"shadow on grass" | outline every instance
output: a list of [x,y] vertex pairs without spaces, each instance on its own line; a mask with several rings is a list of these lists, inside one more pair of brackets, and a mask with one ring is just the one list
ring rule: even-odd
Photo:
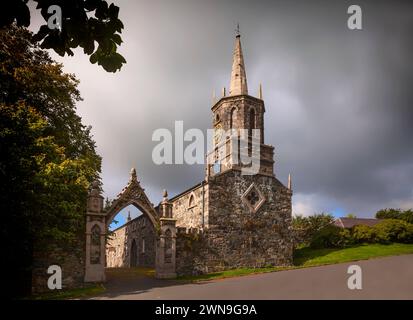
[[84,288],[78,288],[66,290],[58,290],[47,293],[35,295],[26,298],[23,300],[53,300],[74,299],[85,298],[94,296],[98,295],[102,293],[107,289],[101,284],[92,284],[82,287]]

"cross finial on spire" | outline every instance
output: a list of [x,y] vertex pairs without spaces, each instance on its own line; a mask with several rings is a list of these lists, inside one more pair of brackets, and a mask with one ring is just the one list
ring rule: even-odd
[[233,61],[231,75],[231,79],[229,93],[230,96],[241,95],[246,95],[248,94],[246,73],[245,68],[243,57],[239,32],[239,24],[237,27],[237,35],[235,41],[235,45],[233,55]]
[[239,37],[240,35],[240,30],[239,23],[237,23],[237,26],[235,31],[236,33],[236,37]]

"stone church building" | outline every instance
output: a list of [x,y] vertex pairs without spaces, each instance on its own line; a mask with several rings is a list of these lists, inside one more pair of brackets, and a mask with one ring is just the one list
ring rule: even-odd
[[[198,184],[169,199],[165,191],[163,200],[157,207],[153,207],[153,217],[162,220],[160,226],[153,223],[151,215],[143,214],[134,219],[128,218],[127,223],[112,232],[106,244],[106,267],[123,267],[136,266],[155,267],[158,260],[156,250],[160,249],[158,241],[163,238],[161,247],[167,248],[162,257],[164,264],[173,263],[172,275],[204,273],[239,267],[258,267],[288,265],[292,263],[291,214],[291,200],[292,194],[290,178],[287,186],[283,185],[276,177],[274,169],[274,146],[265,144],[264,133],[264,119],[265,107],[260,86],[258,98],[248,94],[247,78],[239,33],[235,40],[230,85],[228,95],[224,90],[221,98],[212,105],[212,124],[216,132],[213,150],[206,155],[205,178]],[[236,160],[244,153],[258,159],[259,169],[255,174],[244,174],[245,165]],[[139,184],[134,170],[130,182],[123,192],[128,192],[132,184]],[[113,214],[126,206],[126,200],[117,205]],[[254,153],[251,149],[252,141],[259,145],[259,151]],[[252,130],[260,132],[258,138],[252,136]],[[247,139],[244,149],[239,141],[243,139]],[[247,129],[248,135],[241,135],[241,129]],[[158,230],[166,230],[164,235]],[[169,229],[163,225],[170,225]]]

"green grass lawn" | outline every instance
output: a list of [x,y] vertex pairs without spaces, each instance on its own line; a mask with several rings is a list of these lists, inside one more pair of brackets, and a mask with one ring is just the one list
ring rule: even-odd
[[400,244],[396,243],[394,244],[385,245],[379,244],[369,244],[341,249],[320,249],[302,248],[295,251],[294,256],[294,265],[306,267],[340,263],[359,260],[363,260],[378,257],[406,254],[413,254],[413,244]]
[[413,254],[413,244],[396,244],[383,245],[379,244],[369,244],[341,249],[313,249],[306,247],[295,250],[294,255],[294,266],[288,267],[245,268],[235,269],[201,275],[195,276],[186,276],[177,278],[183,280],[197,281],[218,279],[261,273],[271,272],[308,267],[324,265],[341,263],[387,256],[407,254]]

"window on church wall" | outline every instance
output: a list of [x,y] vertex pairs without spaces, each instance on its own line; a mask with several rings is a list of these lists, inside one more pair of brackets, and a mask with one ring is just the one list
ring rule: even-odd
[[145,253],[145,238],[142,238],[142,253]]
[[220,173],[221,171],[221,166],[219,160],[217,160],[213,165],[213,173],[216,174]]
[[265,197],[255,184],[254,183],[250,185],[250,186],[242,196],[242,201],[248,206],[251,211],[252,212],[256,212],[262,205],[265,201]]
[[193,194],[192,193],[189,199],[188,208],[191,208],[195,206],[195,198]]

